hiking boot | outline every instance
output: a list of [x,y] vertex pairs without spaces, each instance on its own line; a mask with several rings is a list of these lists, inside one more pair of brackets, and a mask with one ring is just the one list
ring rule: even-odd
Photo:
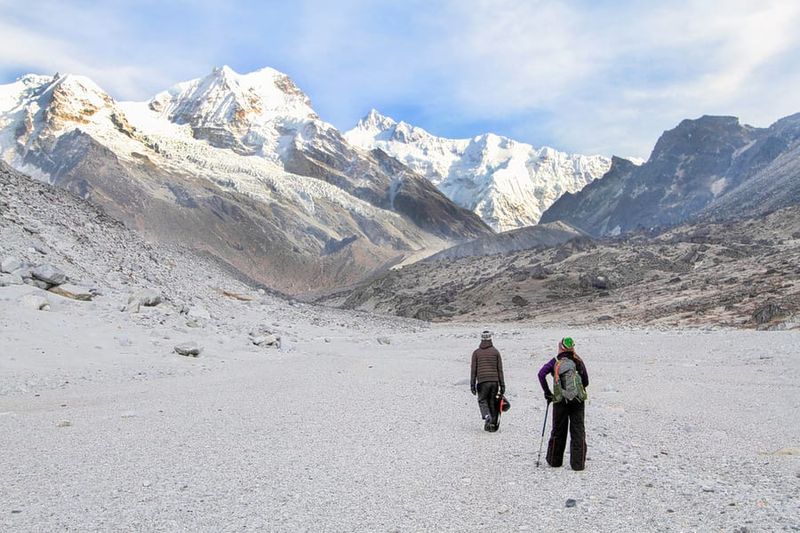
[[491,416],[487,414],[484,418],[485,421],[484,428],[485,431],[491,431],[492,429]]

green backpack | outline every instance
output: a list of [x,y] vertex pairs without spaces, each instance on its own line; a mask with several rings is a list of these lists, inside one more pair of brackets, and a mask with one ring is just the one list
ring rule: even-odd
[[576,399],[581,402],[586,400],[588,396],[586,392],[575,361],[567,357],[559,359],[557,357],[554,369],[554,382],[553,401],[557,403],[563,400],[571,401]]

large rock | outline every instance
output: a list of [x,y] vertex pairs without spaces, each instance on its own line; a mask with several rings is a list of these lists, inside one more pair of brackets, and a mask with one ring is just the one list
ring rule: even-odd
[[192,305],[188,310],[186,314],[190,317],[197,319],[210,320],[211,318],[211,314],[208,309],[200,305]]
[[91,301],[95,294],[94,292],[89,289],[71,284],[61,284],[63,285],[56,286],[49,289],[49,292],[68,298],[81,301]]
[[147,306],[152,307],[160,304],[163,300],[162,296],[157,291],[150,289],[143,289],[134,293],[129,296],[127,304],[121,310],[134,313],[138,313],[141,306]]
[[13,256],[9,256],[4,259],[0,263],[0,272],[6,273],[10,274],[22,268],[24,263],[18,258]]
[[31,272],[32,277],[51,285],[61,285],[67,281],[67,276],[59,269],[49,264],[44,264],[34,268]]
[[4,273],[0,273],[0,287],[3,287],[13,285],[19,285],[23,284],[23,279],[19,276],[15,274]]
[[198,357],[201,352],[202,352],[202,348],[195,342],[187,342],[175,346],[174,348],[175,352],[183,356]]
[[139,302],[144,306],[155,306],[161,303],[163,300],[162,296],[156,291],[151,289],[145,289],[138,291],[130,296]]
[[279,335],[272,333],[269,329],[264,326],[259,326],[252,329],[249,333],[250,341],[255,345],[259,346],[280,348],[281,342],[281,338]]
[[24,283],[35,287],[44,290],[48,290],[52,285],[44,281],[38,279],[27,277],[29,278],[23,278]]
[[756,324],[762,325],[770,322],[774,319],[783,317],[787,315],[787,311],[776,303],[769,303],[760,307],[754,311],[752,317]]

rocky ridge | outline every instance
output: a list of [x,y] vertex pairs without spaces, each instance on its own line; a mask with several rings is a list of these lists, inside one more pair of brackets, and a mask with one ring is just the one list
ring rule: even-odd
[[800,326],[800,205],[759,217],[713,224],[682,225],[657,234],[635,233],[616,239],[594,240],[582,237],[554,247],[503,254],[417,263],[382,275],[347,294],[327,300],[329,305],[436,321],[500,320],[573,325],[620,325],[761,328],[766,329],[792,329]]
[[756,128],[741,124],[736,117],[704,116],[695,120],[684,120],[675,128],[664,133],[658,141],[648,161],[639,167],[616,157],[608,173],[579,192],[563,194],[542,216],[541,222],[564,221],[595,236],[617,235],[635,230],[669,226],[695,220],[722,220],[765,214],[800,202],[800,118],[796,115],[779,120],[768,128]]

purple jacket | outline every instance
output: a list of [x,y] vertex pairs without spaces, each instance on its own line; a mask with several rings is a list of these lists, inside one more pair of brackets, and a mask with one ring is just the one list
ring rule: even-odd
[[[551,393],[550,389],[546,380],[548,374],[552,375],[554,372],[556,358],[553,358],[542,367],[538,373],[539,382],[542,388],[545,393]],[[576,361],[577,370],[581,378],[584,387],[588,387],[589,383],[588,374],[584,363]],[[557,355],[557,358],[569,358],[574,360],[571,352],[562,352]]]

